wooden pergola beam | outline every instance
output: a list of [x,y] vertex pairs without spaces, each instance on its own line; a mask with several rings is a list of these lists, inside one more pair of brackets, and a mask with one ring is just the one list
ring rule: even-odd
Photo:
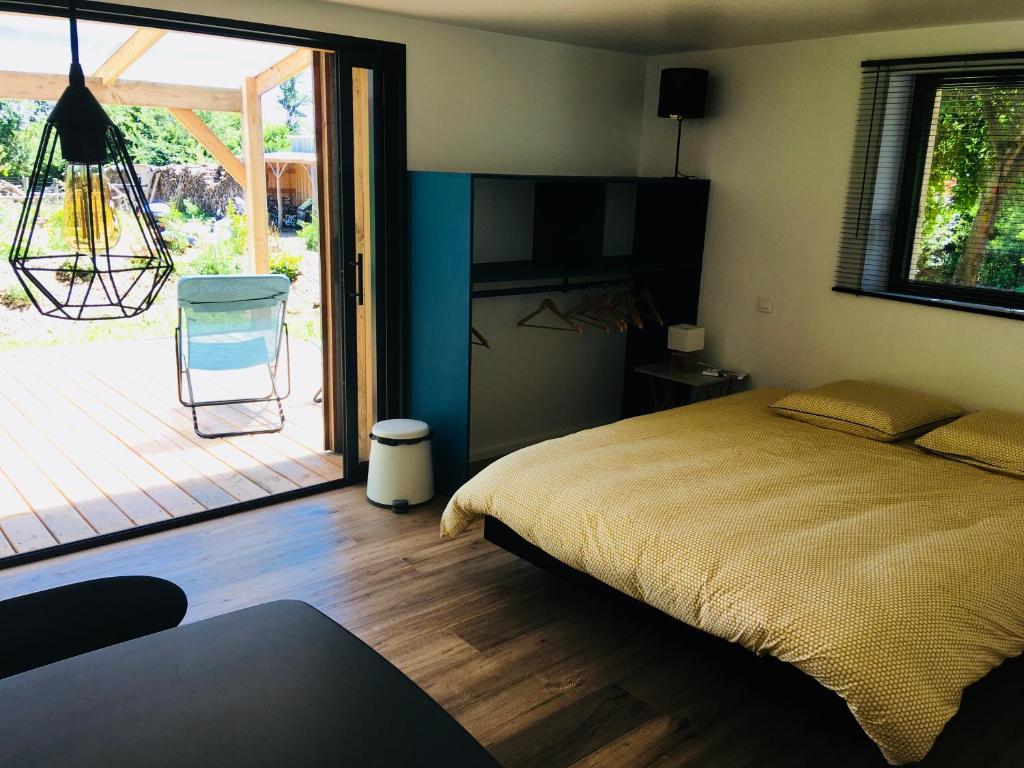
[[[156,83],[141,81],[120,81],[108,86],[98,77],[86,77],[86,85],[101,104],[109,104],[232,112],[242,112],[242,99],[239,89]],[[57,100],[68,85],[67,75],[8,71],[0,71],[0,99]]]
[[264,135],[260,96],[255,77],[246,77],[242,90],[242,117],[243,149],[245,161],[245,182],[243,186],[245,194],[246,213],[248,220],[248,250],[250,270],[255,274],[269,274],[269,244],[268,239],[269,217],[267,199],[266,169],[264,151]]
[[213,132],[197,113],[192,110],[172,107],[169,111],[236,181],[244,187],[246,180],[245,166],[241,160],[230,151]]
[[255,76],[257,92],[261,95],[267,92],[295,76],[312,65],[312,51],[305,48],[297,48],[288,55],[262,72]]
[[167,34],[165,30],[151,29],[137,29],[92,75],[101,80],[105,86],[109,86],[116,82],[125,71]]

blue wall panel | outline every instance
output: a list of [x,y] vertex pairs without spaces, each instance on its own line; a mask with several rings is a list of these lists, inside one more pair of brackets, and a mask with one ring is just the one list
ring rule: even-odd
[[465,480],[468,454],[471,300],[470,296],[472,179],[468,174],[410,172],[409,177],[410,206],[408,349],[408,416],[428,422],[435,434],[433,444],[436,483],[439,491],[451,491]]

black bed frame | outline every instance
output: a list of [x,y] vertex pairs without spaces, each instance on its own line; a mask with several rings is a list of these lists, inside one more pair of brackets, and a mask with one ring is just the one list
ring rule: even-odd
[[[520,536],[511,528],[496,518],[484,516],[484,539],[529,562],[555,574],[584,588],[616,600],[626,601],[647,611],[651,611],[663,616],[669,615],[612,587],[592,576],[569,566]],[[672,621],[679,621],[672,616]]]

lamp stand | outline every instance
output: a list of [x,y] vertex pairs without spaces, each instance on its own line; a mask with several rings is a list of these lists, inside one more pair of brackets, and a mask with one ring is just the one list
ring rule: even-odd
[[677,137],[675,155],[674,178],[680,177],[679,166],[680,145],[681,139],[681,130],[683,121],[683,117],[677,117]]

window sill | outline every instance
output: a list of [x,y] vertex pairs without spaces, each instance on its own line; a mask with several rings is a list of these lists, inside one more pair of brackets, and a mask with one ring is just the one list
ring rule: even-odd
[[905,302],[920,305],[1014,319],[1024,320],[1024,308],[1015,308],[969,302],[950,299],[944,299],[905,293],[883,291],[861,290],[835,286],[832,290],[839,293]]

